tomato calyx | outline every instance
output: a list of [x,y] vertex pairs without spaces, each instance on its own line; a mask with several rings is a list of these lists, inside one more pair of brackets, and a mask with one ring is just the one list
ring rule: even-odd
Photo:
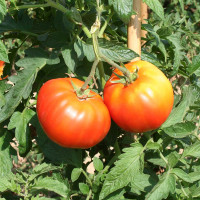
[[116,76],[120,79],[119,80],[113,81],[111,79],[111,83],[121,83],[125,85],[127,85],[133,83],[138,77],[138,68],[137,66],[135,72],[130,73],[128,77],[125,75],[120,75],[116,73],[113,71],[113,72],[115,75]]
[[73,86],[74,91],[76,94],[79,100],[86,100],[87,98],[91,98],[95,96],[96,95],[90,95],[91,88],[85,89],[87,90],[82,90],[82,88],[81,87],[77,87],[73,82],[71,79],[72,88]]

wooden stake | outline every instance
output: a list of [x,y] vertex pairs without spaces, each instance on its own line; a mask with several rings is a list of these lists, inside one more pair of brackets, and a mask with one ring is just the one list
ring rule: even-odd
[[[141,16],[142,24],[147,24],[146,18],[147,20],[148,18],[148,7],[146,3],[141,2]],[[143,30],[141,30],[141,36],[142,38],[146,38],[147,31]],[[143,40],[142,40],[142,45],[147,41]]]
[[[140,56],[141,56],[141,0],[134,0],[133,3],[133,10],[138,14],[136,15],[132,15],[130,21],[128,25],[128,48],[132,49],[134,51]],[[138,57],[132,60],[133,61],[139,60],[142,58]]]

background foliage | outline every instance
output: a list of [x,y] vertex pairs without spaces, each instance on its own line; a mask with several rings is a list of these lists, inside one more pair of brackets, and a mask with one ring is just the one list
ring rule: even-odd
[[[0,80],[0,199],[29,199],[33,200],[64,199],[93,199],[97,200],[134,199],[158,200],[163,199],[200,199],[200,139],[199,135],[200,115],[200,44],[200,3],[196,0],[143,0],[149,5],[149,16],[148,23],[141,26],[147,33],[147,38],[142,38],[146,41],[142,47],[142,59],[151,62],[161,69],[172,82],[175,95],[175,101],[173,110],[167,121],[157,130],[140,135],[134,139],[132,135],[123,131],[113,123],[110,131],[106,138],[98,145],[88,150],[82,150],[62,148],[48,139],[41,128],[37,118],[35,106],[38,91],[44,82],[53,78],[73,76],[83,80],[88,76],[94,59],[94,53],[89,31],[96,18],[96,13],[101,11],[101,23],[102,27],[99,34],[100,51],[116,62],[127,62],[138,55],[126,47],[127,39],[127,24],[131,15],[135,13],[132,9],[132,0],[102,0],[99,8],[95,1],[85,0],[60,0],[56,1],[0,0],[0,59],[6,62],[4,75],[9,75],[9,80]],[[96,73],[98,87],[97,91],[102,93],[102,83],[98,69]],[[105,77],[107,81],[111,73],[110,66],[104,62]],[[89,165],[94,167],[94,173],[88,170]]]

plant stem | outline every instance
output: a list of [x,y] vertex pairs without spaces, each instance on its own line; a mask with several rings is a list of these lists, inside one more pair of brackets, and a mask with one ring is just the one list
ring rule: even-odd
[[10,12],[14,10],[18,10],[25,9],[34,8],[32,9],[41,8],[47,7],[51,6],[47,3],[45,4],[38,4],[32,5],[34,4],[28,5],[24,5],[13,7],[8,9],[7,11]]
[[111,12],[108,17],[105,21],[101,29],[100,28],[99,37],[102,38],[103,36],[103,34],[106,28],[114,13],[112,12]]
[[81,170],[82,172],[86,178],[86,179],[88,182],[91,188],[92,188],[92,183],[86,172],[82,169]]
[[90,189],[89,193],[86,199],[87,200],[89,200],[91,198],[92,194],[92,190]]
[[80,91],[83,92],[86,90],[89,83],[91,81],[95,74],[96,68],[99,62],[98,58],[97,60],[96,58],[93,64],[89,75],[81,88]]
[[159,154],[162,159],[166,164],[166,168],[169,167],[169,164],[165,157],[163,155],[161,151],[159,149]]
[[179,182],[181,181],[178,181],[181,187],[181,189],[184,195],[188,198],[189,198],[189,197],[183,187],[181,183]]
[[103,62],[101,61],[99,61],[98,66],[99,74],[100,76],[100,80],[102,89],[103,89],[106,83],[104,69]]
[[130,81],[131,83],[132,79],[131,81],[131,76],[129,70],[128,70],[125,68],[120,66],[107,57],[102,54],[101,53],[100,57],[112,66],[120,70]]

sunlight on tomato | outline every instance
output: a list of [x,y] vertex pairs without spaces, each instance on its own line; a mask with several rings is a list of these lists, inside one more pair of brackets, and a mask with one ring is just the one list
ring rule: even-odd
[[89,148],[95,145],[101,141],[107,134],[110,128],[111,122],[110,114],[101,97],[96,92],[90,91],[91,97],[84,99],[78,98],[72,86],[71,81],[78,87],[80,87],[85,83],[75,78],[61,78],[48,81],[42,86],[39,92],[37,102],[37,113],[39,121],[43,129],[49,138],[56,143],[64,147],[73,148]]
[[[121,83],[114,83],[112,82],[120,79],[113,73],[110,78],[107,82],[104,89],[104,101],[109,110],[111,117],[116,123],[118,126],[127,131],[135,133],[140,133],[156,129],[160,127],[165,121],[169,115],[172,109],[173,105],[174,98],[172,85],[162,71],[152,64],[148,62],[144,61],[137,61],[126,64],[125,67],[131,72],[135,72],[138,67],[138,78],[133,82],[127,86]],[[117,68],[114,72],[120,75],[123,75]]]

